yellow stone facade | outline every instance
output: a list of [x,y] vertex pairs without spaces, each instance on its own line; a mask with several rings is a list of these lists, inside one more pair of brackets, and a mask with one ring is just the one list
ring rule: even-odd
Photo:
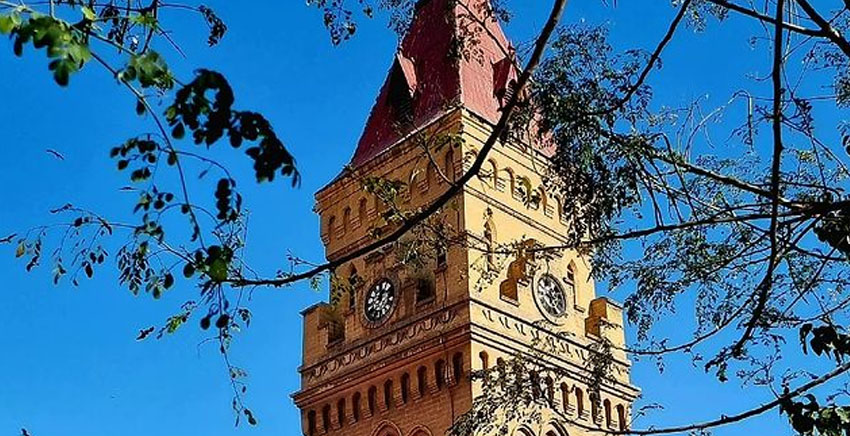
[[[352,300],[343,297],[340,323],[328,322],[323,303],[304,310],[303,364],[300,368],[302,388],[293,396],[302,413],[302,428],[304,435],[390,436],[441,436],[460,414],[468,410],[483,386],[469,381],[468,374],[519,353],[532,354],[561,369],[569,376],[549,382],[556,406],[581,426],[558,424],[545,415],[538,424],[515,426],[512,435],[564,436],[585,434],[582,425],[617,429],[627,425],[630,405],[639,392],[629,381],[629,363],[623,351],[615,351],[614,382],[604,384],[599,401],[591,401],[586,366],[590,345],[603,334],[617,347],[624,347],[622,309],[616,303],[596,295],[587,260],[571,250],[537,258],[533,268],[524,268],[505,256],[490,260],[483,251],[468,246],[498,246],[531,239],[544,246],[563,244],[566,218],[560,211],[560,199],[542,189],[548,159],[515,140],[497,143],[479,177],[472,180],[443,212],[445,220],[471,244],[450,246],[444,261],[433,261],[423,273],[402,265],[389,247],[340,266],[335,272],[339,278],[355,274],[363,279]],[[491,124],[461,106],[447,112],[421,127],[418,133],[431,138],[439,132],[459,135],[462,143],[425,155],[417,135],[409,135],[354,171],[347,171],[316,194],[316,210],[320,217],[321,237],[330,261],[374,241],[371,231],[380,221],[381,202],[363,190],[362,179],[371,176],[404,181],[408,186],[400,205],[409,210],[429,204],[450,186],[441,176],[459,179],[491,132]],[[547,319],[532,294],[540,274],[550,274],[567,293],[567,317]],[[397,299],[387,320],[374,324],[364,316],[364,296],[372,284],[388,278],[395,288]],[[521,192],[527,185],[537,190],[540,202],[528,202]],[[430,282],[431,292],[419,293],[423,280]],[[482,271],[490,271],[497,277],[482,281]]]

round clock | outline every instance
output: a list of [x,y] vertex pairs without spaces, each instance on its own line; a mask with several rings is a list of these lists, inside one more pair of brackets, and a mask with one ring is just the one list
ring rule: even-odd
[[537,304],[540,309],[548,318],[553,319],[561,318],[566,315],[567,303],[566,294],[556,278],[549,274],[542,274],[538,279],[535,288],[534,296]]
[[376,283],[371,287],[366,295],[364,309],[365,319],[371,323],[378,323],[385,320],[391,312],[394,306],[396,299],[396,294],[395,289],[391,281],[387,279],[382,279]]

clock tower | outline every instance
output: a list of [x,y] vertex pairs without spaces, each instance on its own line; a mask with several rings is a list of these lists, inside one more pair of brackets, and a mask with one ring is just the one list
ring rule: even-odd
[[[507,258],[496,256],[486,248],[563,244],[567,220],[557,192],[548,192],[543,183],[552,151],[521,138],[505,137],[490,153],[482,173],[467,184],[439,216],[460,242],[447,244],[445,249],[433,248],[426,262],[413,265],[397,252],[401,246],[392,244],[339,266],[333,273],[345,293],[303,311],[304,329],[301,389],[292,396],[301,411],[303,434],[361,436],[441,436],[482,391],[481,383],[468,380],[470,371],[486,369],[518,354],[531,355],[558,369],[559,380],[544,380],[558,413],[579,425],[563,425],[544,412],[536,422],[513,425],[511,436],[565,436],[585,433],[584,427],[626,428],[630,405],[639,392],[629,381],[629,362],[621,349],[624,344],[621,307],[604,297],[596,297],[587,259],[572,250],[536,257],[522,254]],[[401,190],[393,207],[413,212],[431,203],[465,172],[490,134],[518,76],[513,48],[490,13],[488,0],[419,0],[410,27],[398,49],[348,168],[315,195],[327,259],[335,260],[369,244],[394,225],[385,221],[388,205],[363,187],[371,180],[392,180]],[[604,338],[614,344],[612,377],[594,394],[586,364],[593,345]]]

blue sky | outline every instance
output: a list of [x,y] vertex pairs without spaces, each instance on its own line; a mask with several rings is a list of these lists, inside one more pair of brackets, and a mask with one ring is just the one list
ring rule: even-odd
[[[235,362],[250,371],[248,402],[260,419],[259,428],[234,428],[226,373],[214,346],[200,344],[204,337],[194,325],[167,339],[137,343],[134,339],[140,328],[160,322],[198,292],[185,282],[156,302],[146,295],[135,297],[116,284],[114,268],[105,268],[79,288],[51,285],[48,266],[28,275],[12,255],[13,248],[4,248],[0,260],[0,319],[3,325],[0,341],[0,434],[15,434],[23,426],[36,436],[77,435],[228,434],[283,435],[298,434],[298,415],[289,395],[298,388],[301,335],[300,310],[325,297],[303,283],[284,290],[257,290],[253,296],[254,323],[233,347]],[[258,186],[251,184],[249,161],[233,153],[233,170],[240,176],[252,218],[248,255],[255,267],[270,274],[285,264],[287,250],[307,259],[322,259],[317,219],[313,211],[313,193],[336,175],[350,157],[393,55],[396,38],[381,19],[364,22],[354,39],[336,48],[330,44],[318,12],[297,1],[272,2],[248,8],[238,2],[212,2],[231,29],[219,47],[206,49],[203,22],[179,12],[172,25],[188,59],[164,50],[184,78],[197,66],[223,71],[235,88],[238,107],[264,112],[296,157],[304,179],[300,189],[292,189],[286,183]],[[14,58],[10,42],[0,39],[0,188],[5,206],[0,209],[0,233],[5,234],[56,220],[48,211],[67,202],[126,218],[134,198],[117,190],[126,184],[107,157],[108,149],[139,131],[149,131],[149,120],[133,115],[134,102],[96,65],[89,65],[66,90],[54,86],[42,54],[29,50],[23,59]],[[712,104],[724,101],[748,73],[769,71],[769,64],[752,51],[738,19],[695,36],[691,32],[668,48],[663,69],[652,79],[658,101],[675,106],[705,95]],[[663,404],[668,410],[653,415],[653,424],[674,424],[741,410],[766,397],[756,389],[741,390],[734,382],[723,386],[684,359],[672,359],[661,374],[650,360],[637,362],[632,376],[650,402]],[[564,22],[609,23],[615,43],[622,48],[653,47],[674,14],[669,1],[621,1],[615,9],[595,2],[570,2]],[[518,15],[507,31],[516,42],[528,41],[545,18],[547,2],[513,2]],[[766,416],[716,433],[729,436],[758,431],[762,434],[790,434],[775,411]],[[692,317],[686,311],[661,323],[661,331],[678,329]],[[44,151],[49,148],[63,153],[64,162]]]

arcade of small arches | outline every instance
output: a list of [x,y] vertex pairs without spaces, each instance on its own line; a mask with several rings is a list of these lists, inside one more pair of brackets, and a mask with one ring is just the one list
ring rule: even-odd
[[[588,393],[586,389],[579,385],[565,380],[558,383],[550,377],[541,377],[536,373],[532,371],[529,375],[535,388],[531,395],[540,396],[545,396],[550,404],[566,417],[611,430],[627,430],[627,404],[621,400],[609,398],[598,399],[595,393]],[[487,351],[481,351],[478,355],[480,367],[485,370],[490,367],[490,359]],[[506,362],[501,358],[496,358],[496,366],[505,366]]]
[[[397,380],[393,377],[389,377],[381,384],[370,385],[364,393],[358,391],[326,403],[319,408],[306,411],[306,436],[315,436],[352,426],[393,409],[424,398],[449,388],[455,388],[465,382],[464,357],[462,351],[456,351],[448,363],[442,358],[437,359],[431,364],[420,365],[413,375],[406,371],[401,373]],[[377,433],[381,436],[398,434],[396,433]],[[429,436],[424,428],[419,430],[425,436]],[[418,432],[413,436],[422,436]]]
[[[526,426],[517,427],[511,434],[513,436],[569,436],[569,433],[560,425],[556,423],[551,423],[546,426],[544,431],[538,434]],[[391,421],[385,420],[380,423],[372,433],[372,436],[403,436],[402,431]],[[432,432],[425,427],[421,426],[417,426],[409,432],[409,436],[433,436]]]
[[[505,192],[514,200],[522,202],[526,209],[542,211],[545,217],[559,220],[563,225],[568,221],[561,197],[556,194],[550,195],[543,185],[536,188],[531,188],[533,192],[525,192],[531,185],[530,178],[519,174],[510,167],[500,168],[496,160],[491,158],[486,163],[478,175],[479,179],[495,192]],[[322,226],[322,236],[325,242],[337,240],[354,230],[363,227],[373,215],[387,208],[377,197],[372,196],[372,205],[366,196],[361,196],[350,204],[345,206],[340,215],[332,214],[327,217]],[[450,149],[443,155],[439,176],[434,164],[428,163],[422,176],[420,168],[414,168],[407,179],[408,187],[402,194],[402,201],[407,202],[415,201],[417,196],[426,194],[431,187],[446,183],[446,179],[453,181],[458,178],[460,168],[454,154],[454,150]],[[470,152],[469,156],[474,156],[474,152]]]

